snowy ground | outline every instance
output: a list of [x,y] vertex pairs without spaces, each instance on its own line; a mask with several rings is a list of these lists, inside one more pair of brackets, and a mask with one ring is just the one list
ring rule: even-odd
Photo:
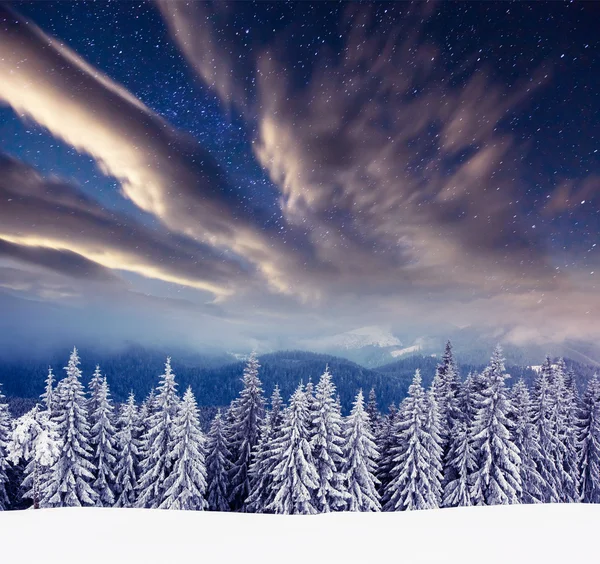
[[409,564],[424,562],[489,563],[599,562],[598,526],[600,522],[600,506],[578,505],[546,505],[452,509],[390,514],[344,514],[309,516],[286,516],[201,513],[149,510],[97,509],[59,509],[0,513],[0,544],[3,562],[83,563],[88,562],[159,562],[167,564],[183,562],[247,562],[276,563],[399,562]]

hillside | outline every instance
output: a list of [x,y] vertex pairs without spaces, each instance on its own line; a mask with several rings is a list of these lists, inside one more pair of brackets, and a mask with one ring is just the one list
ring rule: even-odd
[[[226,406],[239,393],[244,362],[229,355],[199,354],[182,351],[162,351],[135,346],[119,352],[101,354],[91,350],[80,350],[85,384],[89,380],[98,361],[108,379],[113,397],[117,402],[123,402],[132,390],[140,401],[147,395],[162,373],[167,352],[172,353],[172,364],[181,393],[191,385],[201,407]],[[260,375],[266,395],[270,395],[277,383],[284,397],[288,398],[301,380],[306,383],[311,379],[316,382],[327,364],[333,374],[344,412],[348,411],[358,389],[362,388],[367,394],[372,386],[376,391],[380,410],[385,411],[392,402],[397,403],[403,399],[416,369],[420,368],[426,387],[431,383],[439,358],[417,355],[408,356],[374,369],[366,368],[347,359],[325,354],[302,351],[283,351],[260,356],[261,369]],[[18,415],[30,408],[42,392],[48,364],[53,368],[56,375],[62,378],[65,359],[56,354],[46,362],[23,359],[17,362],[0,361],[0,380],[4,394],[8,396],[13,414]],[[530,385],[535,374],[527,368],[508,364],[507,369],[512,376],[509,385],[522,376]],[[594,372],[593,367],[569,361],[568,364],[574,367],[580,389]],[[463,378],[471,371],[482,371],[484,364],[462,364],[458,355],[460,373]]]
[[[383,407],[401,399],[405,393],[394,376],[365,368],[345,359],[328,355],[298,351],[285,351],[260,356],[261,367],[260,375],[266,395],[270,395],[277,383],[284,397],[289,397],[300,382],[317,381],[328,364],[333,375],[345,411],[349,408],[358,388],[369,390],[372,386],[377,390]],[[241,360],[232,362],[230,358],[217,358],[211,357],[183,358],[172,356],[172,365],[181,392],[191,385],[200,406],[226,406],[241,391],[241,377],[245,363]],[[156,384],[163,369],[166,356],[155,351],[137,347],[131,350],[99,359],[101,369],[108,379],[113,397],[118,402],[124,401],[132,390],[138,399],[144,398]],[[28,362],[23,360],[17,363],[6,363],[0,365],[0,377],[5,395],[14,398],[12,402],[17,408],[16,413],[22,413],[42,392],[48,366],[40,362]],[[87,384],[94,370],[97,358],[81,350],[83,381]],[[64,360],[52,362],[55,374],[62,378]]]

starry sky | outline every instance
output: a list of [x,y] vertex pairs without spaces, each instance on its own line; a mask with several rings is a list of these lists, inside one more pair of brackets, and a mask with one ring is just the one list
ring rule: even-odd
[[4,346],[22,342],[61,346],[74,340],[112,345],[125,341],[235,347],[284,347],[367,325],[386,327],[409,338],[470,328],[516,344],[600,338],[599,252],[600,156],[600,4],[589,2],[388,2],[158,2],[0,2],[0,338]]

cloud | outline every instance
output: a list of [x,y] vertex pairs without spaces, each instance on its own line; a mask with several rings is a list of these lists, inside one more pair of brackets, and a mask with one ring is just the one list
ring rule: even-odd
[[584,204],[597,201],[598,196],[600,193],[600,175],[593,174],[585,178],[578,180],[566,180],[559,184],[552,193],[548,195],[548,200],[543,210],[544,214],[551,216],[555,216],[567,211],[572,210]]
[[[523,148],[502,127],[549,79],[550,71],[543,67],[516,84],[504,85],[494,80],[492,69],[470,58],[456,71],[445,66],[439,51],[424,32],[430,10],[411,9],[384,31],[363,7],[350,5],[339,28],[346,45],[340,56],[322,47],[310,62],[310,72],[303,63],[295,66],[291,26],[272,41],[253,48],[253,66],[219,24],[210,15],[215,3],[190,4],[159,2],[162,14],[175,40],[200,77],[229,105],[235,105],[251,120],[257,132],[253,145],[258,160],[281,191],[281,207],[288,224],[306,229],[311,249],[322,268],[315,276],[296,268],[293,275],[325,302],[328,313],[348,322],[381,323],[389,319],[439,318],[441,311],[467,325],[492,323],[533,328],[515,331],[512,337],[534,334],[562,338],[568,333],[590,333],[591,323],[580,332],[573,319],[589,319],[587,311],[599,308],[596,296],[554,268],[544,238],[532,228],[532,217],[523,200],[524,184],[519,163]],[[239,94],[238,52],[256,89]],[[573,312],[556,304],[562,299],[572,304]],[[549,205],[564,199],[564,186]],[[592,193],[591,181],[581,193]]]
[[243,280],[243,270],[237,265],[225,261],[209,247],[167,232],[161,228],[150,230],[132,218],[106,210],[76,187],[56,178],[44,178],[26,164],[0,153],[0,198],[3,203],[0,209],[0,254],[22,262],[33,263],[78,278],[86,277],[93,280],[115,281],[116,276],[108,273],[114,270],[130,271],[152,278],[205,290],[220,295],[231,293],[234,282]]
[[88,280],[108,282],[114,282],[116,278],[112,271],[69,250],[61,250],[42,247],[31,247],[19,245],[0,239],[0,258],[7,258],[28,264],[38,266],[76,278],[84,278]]
[[[287,260],[286,248],[265,223],[264,213],[244,202],[214,159],[190,137],[177,131],[123,88],[84,61],[70,49],[6,8],[0,8],[0,73],[4,77],[0,84],[0,100],[9,105],[23,118],[32,119],[78,150],[90,154],[104,171],[120,181],[124,195],[143,210],[159,218],[168,229],[193,239],[204,246],[203,253],[217,259],[234,270],[258,270],[272,287],[285,290],[283,279]],[[74,96],[74,92],[86,94]]]
[[[238,33],[228,33],[232,12],[230,5],[225,2],[173,2],[169,0],[157,0],[155,3],[159,9],[169,28],[171,35],[175,37],[183,53],[203,81],[216,92],[223,101],[231,105],[236,104],[238,108],[246,107],[249,102],[246,98],[248,92],[246,87],[248,68],[252,66],[251,49],[245,48],[242,42],[248,35],[237,25]],[[219,42],[213,32],[202,32],[209,26],[220,29],[222,35],[228,35],[227,42]],[[233,49],[225,47],[228,42],[235,42],[236,35],[242,39],[236,50],[236,57],[232,56]]]
[[[313,233],[330,232],[351,242],[364,240],[363,255],[375,247],[383,251],[379,262],[409,264],[409,270],[432,266],[446,267],[446,276],[452,276],[452,267],[471,266],[507,278],[526,274],[523,263],[536,280],[546,269],[543,247],[524,227],[513,202],[520,188],[511,153],[515,147],[511,138],[496,132],[500,121],[522,96],[510,96],[478,71],[461,86],[451,87],[435,48],[412,38],[391,48],[388,39],[356,23],[341,58],[336,63],[322,56],[304,90],[292,96],[293,83],[276,48],[262,55],[258,61],[259,95],[262,109],[256,146],[258,158],[282,190],[285,214],[291,221],[313,219]],[[343,245],[322,245],[332,260],[341,261],[346,254]],[[327,212],[332,209],[348,211],[341,222]],[[417,89],[424,94],[412,96]]]
[[[61,269],[59,257],[69,257],[63,271],[76,274],[89,260],[105,269],[120,270],[213,292],[227,312],[238,311],[242,324],[251,319],[282,331],[318,330],[327,324],[372,324],[419,317],[434,325],[440,316],[459,319],[461,325],[494,323],[527,327],[543,325],[544,316],[557,318],[536,333],[564,334],[558,325],[577,331],[573,321],[598,307],[598,299],[588,287],[554,269],[542,237],[531,228],[531,217],[524,212],[519,154],[523,149],[501,126],[548,77],[545,68],[518,84],[499,85],[491,70],[470,59],[457,71],[446,67],[438,50],[423,31],[430,7],[411,4],[401,22],[381,30],[362,6],[349,5],[339,30],[345,46],[341,54],[320,48],[308,68],[295,67],[288,29],[248,45],[223,25],[231,22],[234,9],[221,3],[161,3],[157,4],[171,34],[197,73],[233,111],[240,111],[256,135],[252,145],[255,157],[279,189],[280,221],[268,221],[259,207],[251,206],[209,153],[64,45],[13,13],[0,7],[0,98],[24,119],[32,119],[62,140],[94,158],[104,172],[120,181],[124,195],[141,209],[159,219],[162,227],[154,232],[129,218],[109,213],[79,191],[55,179],[45,179],[5,158],[0,164],[19,181],[3,184],[0,169],[0,190],[11,202],[0,210],[0,236],[20,260]],[[564,207],[564,188],[550,205]],[[558,304],[559,298],[572,302],[572,309]],[[515,338],[532,333],[521,329]]]

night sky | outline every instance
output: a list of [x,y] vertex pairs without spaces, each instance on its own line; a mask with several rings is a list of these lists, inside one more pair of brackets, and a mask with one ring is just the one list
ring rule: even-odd
[[277,348],[364,326],[378,325],[410,338],[469,327],[514,344],[600,338],[600,248],[600,4],[591,2],[515,2],[399,3],[278,2],[14,2],[0,6],[0,341],[72,346],[74,340],[110,345],[124,341]]

